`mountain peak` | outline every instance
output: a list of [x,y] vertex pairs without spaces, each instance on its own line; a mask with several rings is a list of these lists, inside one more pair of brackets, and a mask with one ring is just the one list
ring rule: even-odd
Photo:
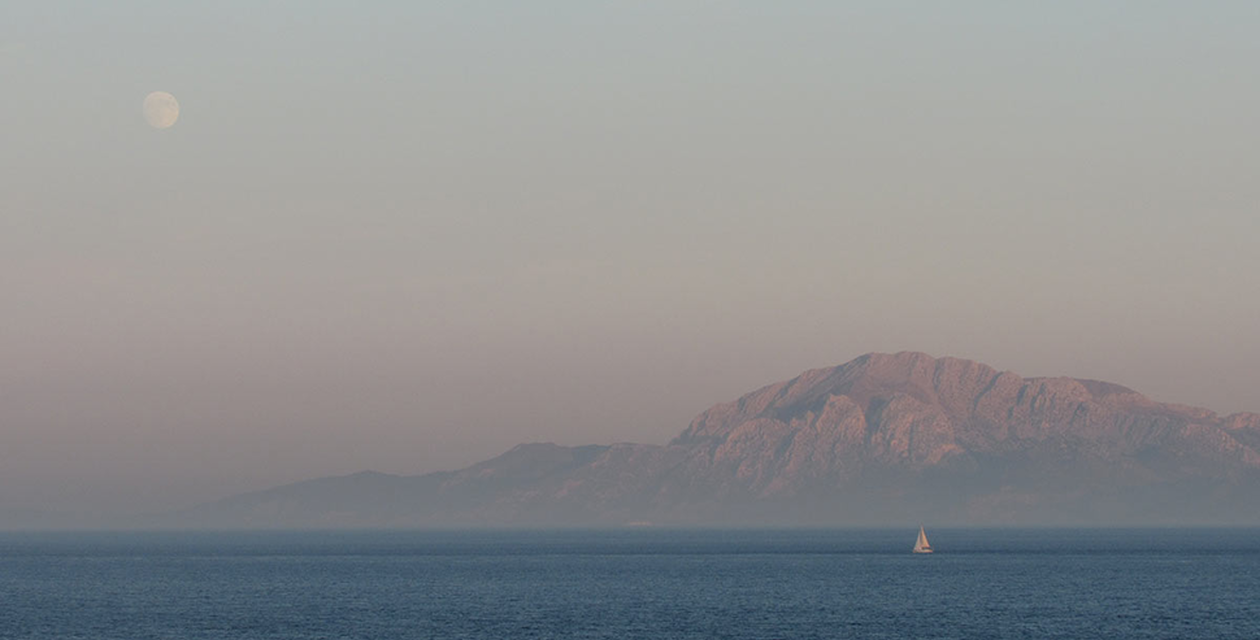
[[1260,509],[1260,413],[1237,414],[1223,418],[1205,409],[1157,402],[1116,383],[1066,377],[1025,377],[966,359],[902,352],[868,353],[842,365],[811,370],[703,411],[670,445],[562,446],[550,443],[522,444],[498,457],[458,471],[414,477],[372,476],[380,482],[352,482],[353,478],[328,479],[342,490],[334,492],[322,481],[264,492],[226,506],[252,516],[300,513],[324,494],[325,511],[310,513],[304,522],[323,524],[346,516],[365,524],[610,524],[646,520],[664,523],[881,524],[913,522],[921,518],[956,524],[1021,523],[1255,523]]
[[693,439],[713,436],[717,424],[763,417],[783,417],[818,411],[832,398],[844,396],[867,413],[874,403],[884,405],[895,395],[905,395],[925,405],[938,406],[950,415],[961,417],[973,408],[977,397],[996,386],[1010,387],[1023,380],[1011,373],[1001,373],[982,363],[953,357],[937,358],[921,352],[906,351],[895,353],[869,353],[836,367],[809,370],[790,380],[764,387],[729,403],[717,405],[699,416],[674,443],[684,443]]

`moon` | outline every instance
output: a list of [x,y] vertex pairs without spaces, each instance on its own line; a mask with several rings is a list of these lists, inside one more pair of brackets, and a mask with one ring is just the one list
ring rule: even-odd
[[158,129],[166,129],[174,125],[179,115],[179,103],[172,94],[161,91],[155,91],[146,96],[143,103],[143,110],[144,118],[151,127]]

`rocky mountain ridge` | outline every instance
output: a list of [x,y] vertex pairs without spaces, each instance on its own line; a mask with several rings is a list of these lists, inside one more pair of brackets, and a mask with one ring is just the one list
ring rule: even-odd
[[521,445],[496,458],[461,470],[408,477],[369,473],[317,480],[231,498],[181,514],[180,523],[218,526],[508,526],[609,525],[647,521],[667,525],[857,525],[913,523],[923,519],[956,524],[1212,524],[1260,523],[1260,413],[1219,416],[1205,409],[1157,402],[1117,384],[1070,378],[1025,378],[972,361],[905,352],[894,354],[867,354],[841,366],[811,370],[706,410],[668,445],[621,444],[568,447],[542,443]]

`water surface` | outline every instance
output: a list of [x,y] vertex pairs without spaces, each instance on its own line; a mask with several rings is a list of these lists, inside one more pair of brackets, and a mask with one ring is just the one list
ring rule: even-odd
[[916,530],[677,531],[646,529],[599,531],[112,533],[0,534],[0,638],[259,638],[1085,638],[1260,638],[1260,530],[927,530],[937,554],[911,555]]

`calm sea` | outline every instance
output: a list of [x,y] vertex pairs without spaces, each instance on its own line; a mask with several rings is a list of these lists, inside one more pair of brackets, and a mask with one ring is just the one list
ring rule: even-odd
[[368,639],[460,638],[1260,638],[1260,530],[958,530],[928,529],[936,554],[925,556],[908,553],[918,530],[699,531],[429,532],[0,534],[0,638],[93,639],[363,638]]

